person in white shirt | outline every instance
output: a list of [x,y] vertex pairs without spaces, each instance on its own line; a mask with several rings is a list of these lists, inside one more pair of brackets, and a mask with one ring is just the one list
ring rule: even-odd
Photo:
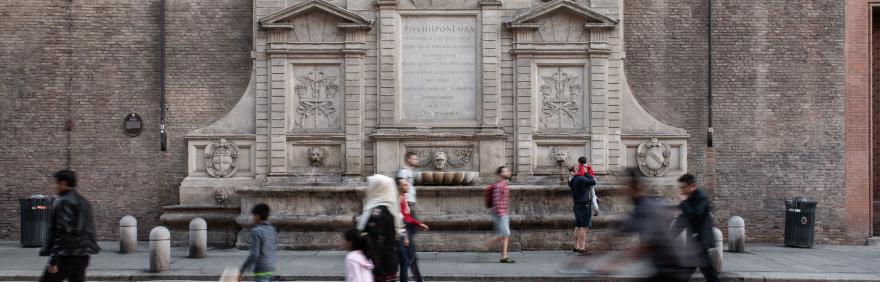
[[414,186],[414,175],[413,168],[419,163],[418,156],[413,152],[406,152],[404,156],[404,165],[397,173],[396,177],[406,179],[409,185],[409,189],[405,195],[406,201],[408,205],[412,216],[417,218],[416,213],[417,209],[416,206],[417,202],[416,197],[416,189]]

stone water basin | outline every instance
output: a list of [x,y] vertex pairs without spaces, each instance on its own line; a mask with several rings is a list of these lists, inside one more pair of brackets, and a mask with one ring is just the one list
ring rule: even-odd
[[475,171],[426,171],[422,172],[414,172],[414,179],[415,185],[424,185],[429,186],[434,185],[441,186],[468,186],[475,185],[479,178],[479,173]]

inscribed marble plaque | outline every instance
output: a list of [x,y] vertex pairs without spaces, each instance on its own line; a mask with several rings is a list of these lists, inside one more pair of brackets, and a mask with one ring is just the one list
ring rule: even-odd
[[431,121],[438,120],[455,121],[476,120],[477,112],[476,80],[477,62],[477,25],[475,16],[403,16],[402,21],[402,55],[401,98],[402,116],[404,120],[421,121]]

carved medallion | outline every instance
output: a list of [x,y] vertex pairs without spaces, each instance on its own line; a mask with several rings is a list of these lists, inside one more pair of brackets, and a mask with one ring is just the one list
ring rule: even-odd
[[559,68],[556,72],[548,76],[541,76],[544,84],[540,86],[540,90],[543,100],[541,111],[542,115],[540,119],[543,126],[549,128],[571,128],[576,126],[581,116],[578,104],[582,87],[580,77],[576,75],[572,75]]
[[569,157],[569,153],[566,151],[557,147],[552,147],[550,151],[549,157],[551,161],[561,167],[566,165],[568,163]]
[[[326,75],[322,70],[311,71],[306,75],[297,77],[297,84],[295,87],[295,92],[299,99],[295,112],[294,124],[300,128],[324,128],[323,123],[332,128],[338,126],[338,119],[336,113],[336,106],[334,102],[339,89],[337,82],[338,76]],[[326,121],[326,123],[319,121],[321,120]]]
[[308,158],[311,166],[318,167],[324,166],[324,161],[327,155],[327,151],[323,148],[318,146],[314,146],[307,149]]
[[234,175],[238,168],[237,164],[239,156],[239,147],[233,143],[227,142],[227,140],[220,138],[217,143],[213,143],[206,146],[204,153],[206,164],[206,169],[208,174],[213,177],[230,177]]
[[467,147],[469,148],[420,148],[408,150],[418,155],[419,163],[415,166],[418,168],[431,168],[435,170],[446,170],[452,168],[459,169],[468,168],[473,159],[473,148]]
[[638,165],[642,173],[647,176],[652,176],[656,177],[664,175],[670,164],[671,154],[670,146],[654,137],[647,141],[640,144],[637,150],[637,157]]

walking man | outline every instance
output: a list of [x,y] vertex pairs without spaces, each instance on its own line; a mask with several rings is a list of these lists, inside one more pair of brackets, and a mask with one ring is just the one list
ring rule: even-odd
[[413,169],[418,163],[418,159],[417,155],[413,152],[406,152],[404,156],[404,165],[398,172],[396,178],[402,178],[406,179],[409,187],[407,192],[405,194],[405,198],[410,210],[410,214],[414,217],[416,217],[416,190],[414,186],[414,176]]
[[490,186],[492,203],[491,208],[491,213],[495,229],[495,236],[491,237],[486,244],[488,248],[500,242],[502,243],[501,256],[500,263],[514,263],[516,262],[508,257],[508,252],[510,232],[508,211],[509,203],[509,190],[507,184],[512,174],[509,168],[502,166],[496,169],[497,181]]
[[51,219],[48,229],[48,237],[45,244],[40,252],[40,256],[50,256],[50,260],[40,280],[46,282],[67,280],[73,282],[85,281],[86,269],[89,263],[90,255],[97,254],[100,250],[96,242],[92,211],[89,202],[76,191],[77,181],[76,174],[69,170],[62,170],[54,174],[57,196],[52,208]]
[[640,243],[613,256],[594,270],[599,273],[610,274],[620,269],[626,265],[641,258],[648,258],[654,266],[655,273],[639,281],[664,282],[683,282],[688,280],[689,273],[684,273],[681,264],[680,256],[676,249],[674,238],[669,231],[669,224],[673,218],[671,211],[656,199],[652,199],[649,195],[648,189],[641,179],[641,172],[634,168],[628,168],[624,173],[627,192],[632,200],[634,207],[629,217],[625,219],[620,229],[606,237],[605,244],[610,245],[627,233],[637,233]]
[[719,281],[717,270],[713,268],[708,254],[708,250],[714,247],[715,241],[713,230],[713,220],[710,212],[712,208],[706,193],[703,190],[696,187],[696,180],[694,176],[690,174],[685,174],[678,179],[680,190],[679,198],[681,201],[679,205],[681,212],[674,225],[673,234],[679,234],[682,230],[686,229],[687,242],[684,262],[691,274],[696,267],[701,271],[706,281],[710,282]]
[[249,270],[253,270],[253,278],[255,282],[266,282],[271,281],[276,264],[276,254],[277,248],[276,244],[277,234],[277,230],[268,220],[270,213],[270,209],[268,205],[261,203],[253,207],[252,214],[254,225],[250,232],[251,240],[249,255],[240,267],[238,281],[241,281],[244,273]]

